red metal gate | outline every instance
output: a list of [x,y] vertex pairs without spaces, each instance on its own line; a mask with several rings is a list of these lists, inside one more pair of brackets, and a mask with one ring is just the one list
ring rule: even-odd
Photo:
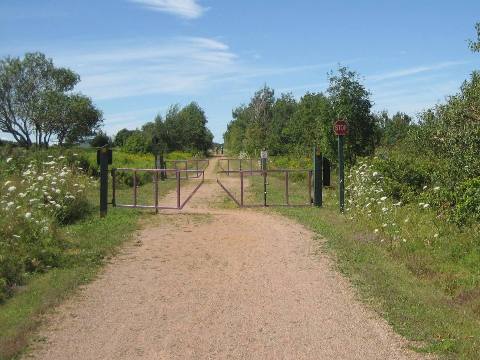
[[[312,194],[312,177],[313,173],[312,170],[304,169],[287,169],[265,170],[253,170],[224,170],[217,172],[217,181],[220,186],[235,203],[240,207],[257,207],[280,206],[311,206],[313,201]],[[306,193],[308,196],[307,202],[303,204],[293,204],[290,202],[289,181],[291,173],[303,173],[307,174],[307,186],[305,186]],[[249,177],[253,177],[255,176],[259,176],[263,178],[265,188],[264,189],[264,200],[262,204],[245,205],[245,179]],[[269,174],[284,174],[284,203],[268,203],[267,190],[268,183],[267,179]],[[228,176],[232,175],[236,175],[239,177],[240,185],[240,197],[238,200],[235,196],[228,188],[218,177],[218,176],[223,174]]]
[[[111,170],[112,180],[112,204],[114,207],[137,208],[148,208],[155,209],[156,214],[161,209],[176,209],[181,210],[193,196],[204,182],[204,170],[166,169],[149,169],[127,168],[114,168]],[[123,172],[132,173],[132,204],[122,204],[117,201],[117,179],[119,172]],[[141,204],[138,201],[138,197],[139,179],[138,174],[142,172],[152,174],[153,191],[151,195],[153,200],[153,205]],[[176,202],[176,206],[169,206],[159,205],[159,181],[163,177],[165,181],[175,181]],[[182,203],[181,198],[181,180],[185,181],[187,179],[196,179],[196,178],[200,179],[199,183],[195,185],[186,199]],[[174,174],[174,177],[170,176]]]

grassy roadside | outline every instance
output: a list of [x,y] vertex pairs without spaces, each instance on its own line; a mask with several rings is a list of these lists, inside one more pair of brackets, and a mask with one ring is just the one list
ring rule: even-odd
[[[308,207],[302,208],[271,208],[270,210],[292,218],[310,228],[325,239],[322,243],[323,248],[335,259],[338,270],[348,277],[358,290],[360,297],[387,320],[397,332],[412,341],[412,346],[416,351],[437,353],[448,358],[477,359],[480,352],[480,325],[478,321],[478,315],[473,312],[471,308],[454,301],[438,287],[435,277],[415,275],[402,258],[394,256],[387,248],[373,239],[371,231],[365,223],[352,221],[339,214],[334,190],[326,190],[324,196],[324,207],[320,209]],[[270,176],[268,190],[271,201],[280,202],[284,196],[283,179]],[[263,189],[260,181],[251,181],[251,194],[257,202],[261,199]],[[299,181],[291,184],[291,197],[299,200],[302,196],[303,182]]]
[[8,359],[13,357],[23,350],[32,336],[41,319],[41,315],[63,300],[80,285],[84,284],[93,279],[107,258],[113,255],[120,244],[131,238],[133,231],[138,228],[139,211],[120,209],[111,209],[108,216],[103,219],[98,218],[97,211],[81,222],[63,228],[61,234],[70,245],[70,256],[65,267],[53,269],[45,273],[32,275],[28,280],[25,285],[17,294],[0,306],[0,359]]
[[[63,226],[58,228],[58,235],[67,245],[68,250],[63,264],[46,272],[27,275],[25,281],[25,285],[18,288],[13,296],[0,305],[0,360],[17,358],[32,339],[43,315],[70,295],[81,285],[93,280],[107,259],[114,255],[121,245],[130,239],[135,230],[139,228],[139,220],[154,214],[152,210],[109,208],[108,216],[102,220],[98,216],[98,189],[91,189],[88,196],[91,207],[91,212],[87,214],[85,218],[71,225]],[[138,204],[153,205],[153,186],[151,182],[138,186]],[[125,184],[117,184],[117,202],[131,204],[133,189]],[[174,178],[159,182],[159,193],[160,205],[175,205],[173,204],[164,204],[162,198],[177,186]],[[109,188],[109,201],[111,197],[111,182]]]

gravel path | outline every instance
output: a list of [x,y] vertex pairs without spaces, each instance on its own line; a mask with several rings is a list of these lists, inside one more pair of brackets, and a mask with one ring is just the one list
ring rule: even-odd
[[137,239],[126,246],[120,255],[107,265],[98,279],[85,287],[75,296],[57,309],[40,332],[45,341],[34,346],[28,357],[39,359],[320,359],[413,359],[421,356],[406,349],[407,343],[392,331],[385,322],[355,299],[354,292],[345,279],[333,270],[328,256],[318,253],[313,234],[300,225],[286,218],[252,210],[220,210],[209,205],[223,193],[214,180],[215,159],[206,173],[206,182],[183,211],[162,213],[138,235]]

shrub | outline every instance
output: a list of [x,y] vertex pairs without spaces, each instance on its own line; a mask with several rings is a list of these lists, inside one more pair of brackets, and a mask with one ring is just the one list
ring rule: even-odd
[[[24,272],[44,271],[49,268],[61,265],[65,245],[56,233],[56,227],[83,218],[90,208],[86,194],[87,189],[92,185],[91,181],[79,167],[77,161],[62,155],[55,157],[44,152],[30,154],[30,161],[25,153],[20,153],[18,157],[9,157],[2,166],[9,178],[3,178],[0,184],[0,299],[8,296],[15,285],[21,284]],[[72,154],[73,159],[78,155]]]
[[480,177],[476,178],[472,179],[465,182],[460,186],[458,191],[456,204],[454,212],[454,217],[458,224],[464,224],[468,222],[476,221],[480,221]]

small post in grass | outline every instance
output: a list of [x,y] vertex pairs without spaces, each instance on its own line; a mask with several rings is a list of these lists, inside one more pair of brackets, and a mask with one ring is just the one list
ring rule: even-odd
[[261,167],[263,176],[264,184],[264,205],[266,208],[267,204],[267,165],[268,153],[265,149],[261,151]]
[[348,131],[348,126],[346,120],[337,120],[334,125],[334,131],[338,138],[338,155],[339,171],[338,175],[339,187],[339,198],[340,212],[344,212],[345,193],[344,176],[344,138]]
[[104,217],[107,215],[108,207],[108,165],[112,163],[112,150],[108,148],[108,145],[106,145],[97,150],[97,164],[100,165],[100,217]]
[[322,155],[318,147],[314,147],[313,160],[314,170],[313,168],[314,180],[314,206],[318,207],[322,207],[322,182],[323,184],[322,175]]

